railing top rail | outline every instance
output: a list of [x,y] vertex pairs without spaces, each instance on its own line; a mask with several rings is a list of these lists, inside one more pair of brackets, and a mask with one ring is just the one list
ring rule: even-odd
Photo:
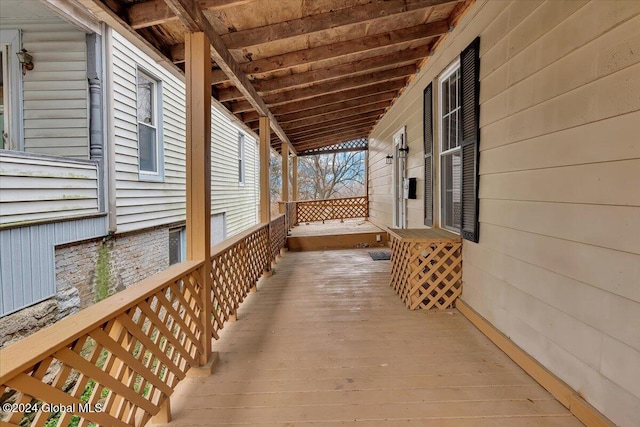
[[363,199],[367,198],[366,194],[361,196],[357,196],[340,198],[324,199],[317,199],[305,200],[297,201],[297,203],[314,202],[321,202],[345,200],[358,199]]
[[0,384],[4,384],[18,373],[22,372],[49,355],[54,353],[68,344],[92,331],[100,325],[116,317],[155,293],[166,284],[173,282],[195,270],[203,265],[203,261],[187,261],[171,266],[167,269],[137,283],[136,285],[117,293],[94,305],[66,318],[0,350]]

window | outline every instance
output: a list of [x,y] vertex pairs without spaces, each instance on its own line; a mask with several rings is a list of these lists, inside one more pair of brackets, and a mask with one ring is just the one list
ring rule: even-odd
[[169,264],[172,265],[186,260],[186,236],[185,227],[169,229]]
[[21,49],[20,31],[13,29],[0,29],[0,134],[2,137],[2,142],[0,142],[0,149],[15,150],[22,150],[22,145],[22,70],[16,54]]
[[440,185],[441,227],[460,233],[461,207],[461,154],[460,150],[461,136],[459,129],[460,109],[459,96],[460,69],[458,60],[439,77],[439,102],[440,132]]
[[[437,80],[427,85],[423,92],[424,118],[424,177],[425,181],[424,224],[431,227],[434,223],[434,195],[432,179],[435,161],[433,157],[435,141],[439,140],[439,154],[437,158],[440,166],[439,179],[440,185],[440,226],[461,234],[462,238],[474,242],[479,242],[479,157],[480,129],[479,124],[480,106],[479,102],[480,82],[479,75],[480,63],[479,52],[480,38],[478,37],[466,48],[462,51],[458,60],[447,68]],[[438,123],[439,135],[434,138],[434,123]],[[433,98],[434,88],[438,88],[438,98],[437,103]]]
[[159,123],[158,107],[161,105],[160,100],[160,86],[159,82],[138,69],[137,76],[137,106],[139,171],[148,177],[153,176],[160,176],[162,171],[161,158],[162,160],[162,151],[160,143],[161,139]]
[[238,139],[238,178],[240,186],[245,184],[245,135],[239,132]]
[[0,67],[1,71],[0,78],[0,132],[2,136],[2,145],[0,148],[8,148],[10,138],[9,133],[10,126],[8,114],[10,110],[9,105],[10,105],[9,98],[9,83],[8,45],[0,45]]

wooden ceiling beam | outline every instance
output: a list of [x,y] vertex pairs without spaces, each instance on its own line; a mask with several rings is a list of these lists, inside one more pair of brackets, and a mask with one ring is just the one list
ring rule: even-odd
[[[358,87],[370,85],[375,83],[393,80],[415,74],[417,70],[416,63],[381,71],[376,71],[365,74],[332,80],[315,84],[302,88],[294,88],[286,91],[263,95],[262,97],[267,104],[274,105],[298,99],[308,98],[323,94],[341,91]],[[242,98],[243,94],[237,89],[232,89],[218,90],[218,100],[224,102]]]
[[[361,52],[373,51],[380,48],[428,39],[439,36],[449,31],[450,27],[447,19],[397,30],[389,32],[316,47],[292,52],[242,63],[240,68],[248,75],[255,75],[321,61]],[[218,84],[228,80],[224,73],[214,70],[212,74],[212,84]],[[184,60],[177,56],[173,60]]]
[[297,112],[280,116],[278,119],[281,124],[306,120],[332,113],[343,114],[347,116],[359,111],[367,111],[371,109],[376,109],[383,105],[390,105],[391,100],[397,96],[397,91],[389,91],[361,98],[354,99],[334,104],[326,105],[312,109]]
[[[402,89],[406,82],[404,77],[396,80],[372,85],[344,91],[343,92],[321,95],[311,99],[307,99],[300,101],[295,101],[277,106],[272,107],[283,114],[305,110],[325,105],[342,102],[346,100],[360,98],[379,93]],[[236,113],[251,111],[253,107],[246,101],[242,101],[231,104],[231,112]]]
[[332,93],[340,93],[349,90],[373,85],[377,83],[381,83],[403,79],[417,72],[417,68],[415,64],[405,66],[380,72],[375,72],[364,75],[337,80],[312,86],[311,87],[264,96],[264,101],[271,105],[275,105],[289,102],[301,99],[311,98]]
[[257,91],[262,94],[267,94],[274,91],[306,85],[362,73],[369,72],[376,70],[387,69],[396,66],[406,65],[429,56],[431,50],[429,45],[424,45],[419,47],[389,54],[376,56],[359,61],[342,64],[326,68],[301,73],[293,74],[284,77],[274,78],[267,80],[257,80],[252,83]]
[[386,103],[381,103],[373,104],[369,107],[361,109],[356,109],[336,112],[299,121],[288,123],[289,127],[283,127],[288,135],[301,129],[306,129],[315,128],[331,124],[355,120],[370,116],[376,113],[381,115],[389,104],[388,102]]
[[387,19],[397,14],[397,19],[402,19],[402,13],[414,11],[448,3],[454,3],[460,0],[391,0],[383,1],[377,0],[365,5],[355,6],[312,15],[260,27],[246,29],[222,35],[223,40],[229,49],[239,49],[282,40],[303,35],[320,32],[338,27],[355,24],[366,23],[374,25],[376,20]]
[[[139,29],[155,25],[159,25],[171,22],[176,22],[180,19],[170,5],[163,0],[150,0],[145,2],[133,4],[127,8],[126,13],[129,25],[135,29]],[[250,0],[198,0],[197,5],[202,10],[217,10],[230,7],[237,6],[250,2]]]
[[332,126],[322,127],[317,128],[304,132],[300,132],[293,135],[289,135],[291,139],[310,138],[315,138],[323,135],[334,134],[344,132],[349,130],[358,129],[368,125],[372,126],[377,120],[379,116],[369,116],[369,117],[351,122],[337,124]]
[[[389,91],[387,92],[379,93],[365,97],[322,106],[287,114],[280,114],[278,111],[278,106],[272,107],[271,110],[278,120],[281,126],[286,122],[301,120],[312,117],[342,110],[346,110],[363,107],[367,105],[384,101],[388,102],[397,96],[397,91]],[[259,114],[255,112],[247,112],[236,115],[240,120],[248,124],[252,122],[256,122],[259,118]]]
[[253,108],[264,116],[269,117],[270,123],[273,130],[283,142],[289,142],[288,138],[267,106],[257,93],[245,74],[241,70],[239,66],[215,31],[206,17],[196,4],[190,0],[166,0],[167,4],[174,10],[184,24],[190,29],[194,31],[202,31],[208,38],[212,48],[212,56],[219,67],[225,71],[229,78],[242,93]]

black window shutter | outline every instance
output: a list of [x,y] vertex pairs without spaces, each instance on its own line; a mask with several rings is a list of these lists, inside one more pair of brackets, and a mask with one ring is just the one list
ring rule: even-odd
[[461,230],[463,238],[478,243],[479,235],[479,228],[478,215],[479,207],[478,192],[479,176],[478,178],[480,132],[479,127],[479,70],[480,66],[479,55],[479,47],[480,41],[479,36],[466,48],[461,52],[460,59],[461,88],[459,93],[461,109],[460,129],[462,137],[461,144],[462,181],[461,188],[462,207],[461,218]]
[[433,88],[431,82],[424,90],[423,95],[424,101],[424,135],[423,139],[424,157],[424,225],[429,226],[433,226],[433,141],[434,137],[433,132]]

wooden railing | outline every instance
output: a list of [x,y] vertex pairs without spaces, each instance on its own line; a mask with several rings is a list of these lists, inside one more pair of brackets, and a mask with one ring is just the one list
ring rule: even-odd
[[[28,337],[0,351],[1,425],[86,425],[90,423],[107,426],[143,426],[157,413],[190,368],[201,365],[212,351],[203,344],[218,338],[218,332],[236,311],[247,294],[274,259],[285,241],[284,216],[278,216],[269,224],[261,224],[212,248],[211,267],[202,262],[188,261],[174,266]],[[204,277],[208,270],[210,280],[205,284]]]
[[299,201],[296,203],[297,207],[297,223],[313,222],[337,219],[364,218],[368,217],[368,196],[359,196],[361,197],[341,198],[335,199],[317,200]]

